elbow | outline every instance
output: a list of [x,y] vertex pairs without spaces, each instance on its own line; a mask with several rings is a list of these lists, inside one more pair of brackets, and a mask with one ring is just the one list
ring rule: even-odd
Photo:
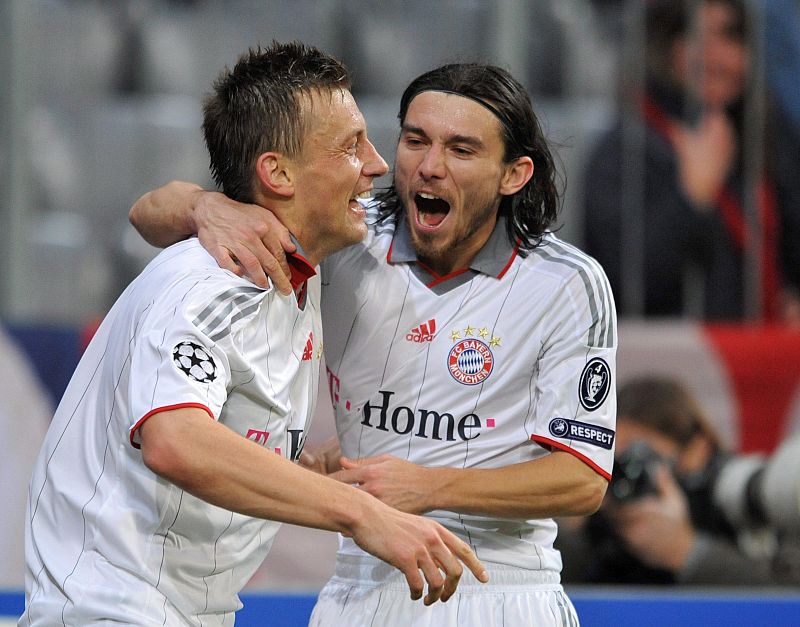
[[179,451],[175,451],[168,441],[165,441],[159,438],[152,438],[142,442],[141,452],[143,462],[148,469],[159,476],[172,482],[178,477],[182,476],[182,471],[183,465]]
[[599,474],[593,473],[593,476],[588,478],[583,484],[580,490],[581,496],[577,505],[577,511],[573,515],[580,515],[584,516],[596,513],[599,509],[603,501],[608,485],[608,481]]
[[149,192],[139,198],[130,209],[128,215],[128,219],[131,224],[138,230],[140,229],[141,223],[142,204],[146,201],[146,199],[149,194]]
[[197,473],[193,471],[191,462],[192,456],[187,447],[181,444],[182,439],[175,432],[173,426],[169,420],[163,420],[161,415],[156,415],[145,422],[140,431],[142,460],[145,466],[155,474],[186,489],[187,479],[194,477]]

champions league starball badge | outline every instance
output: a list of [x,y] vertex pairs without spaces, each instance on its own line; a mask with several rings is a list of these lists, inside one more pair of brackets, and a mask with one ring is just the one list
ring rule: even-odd
[[582,406],[588,411],[594,411],[604,402],[608,394],[610,387],[610,370],[606,362],[602,359],[598,358],[593,358],[585,367],[581,375],[579,386],[579,399]]
[[176,345],[173,350],[173,360],[178,369],[193,380],[202,383],[208,383],[214,381],[216,377],[216,365],[209,351],[203,347],[189,340],[186,340]]

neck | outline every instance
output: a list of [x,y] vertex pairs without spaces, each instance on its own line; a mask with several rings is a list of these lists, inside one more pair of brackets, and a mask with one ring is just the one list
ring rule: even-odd
[[283,227],[287,229],[303,251],[303,256],[312,267],[316,267],[326,255],[326,251],[321,250],[315,243],[304,227],[303,221],[297,218],[293,203],[289,200],[261,195],[257,198],[256,203],[271,213],[280,223]]

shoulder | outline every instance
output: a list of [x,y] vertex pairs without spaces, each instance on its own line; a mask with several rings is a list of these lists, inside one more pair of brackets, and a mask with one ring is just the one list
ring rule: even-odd
[[152,303],[156,308],[183,312],[199,324],[205,321],[229,319],[234,316],[237,321],[256,311],[262,302],[276,292],[272,287],[264,289],[218,266],[215,260],[205,250],[195,238],[167,247],[145,269],[138,278],[139,289],[153,294]]
[[563,277],[565,281],[577,278],[591,280],[598,283],[607,283],[605,272],[599,262],[593,257],[574,245],[560,239],[551,232],[546,232],[539,245],[528,253],[526,260],[534,269],[545,269],[549,272],[558,274]]
[[605,272],[601,266],[594,258],[573,245],[561,240],[551,233],[547,233],[540,244],[530,252],[524,262],[530,266],[532,273],[543,273],[555,279],[558,290],[554,297],[562,299],[567,303],[580,327],[588,326],[590,330],[589,345],[598,345],[613,344],[614,330],[616,323],[616,307],[612,291]]

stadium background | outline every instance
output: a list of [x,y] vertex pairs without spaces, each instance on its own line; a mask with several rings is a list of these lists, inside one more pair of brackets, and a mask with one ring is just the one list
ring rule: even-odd
[[[605,0],[384,0],[379,3],[366,0],[4,0],[0,5],[0,167],[5,175],[0,194],[0,312],[4,326],[29,358],[42,398],[56,404],[93,326],[123,288],[156,252],[137,237],[127,222],[127,209],[140,194],[175,177],[211,185],[200,130],[200,99],[219,70],[250,45],[298,38],[342,57],[354,72],[356,97],[368,121],[371,138],[387,160],[393,157],[399,96],[411,77],[446,61],[484,60],[507,67],[527,85],[549,138],[557,147],[568,181],[560,235],[580,246],[583,163],[594,140],[614,115],[620,67],[640,39],[641,2]],[[710,410],[731,447],[744,451],[771,451],[782,438],[800,428],[800,333],[744,326],[708,327],[697,321],[647,321],[631,319],[620,322],[619,380],[644,371],[677,374]],[[800,596],[776,591],[642,591],[572,590],[585,625],[640,624],[800,624]],[[289,527],[282,531],[270,557],[248,589],[247,608],[236,624],[257,624],[267,614],[274,624],[303,624],[316,592],[332,570],[335,538],[327,534]],[[10,584],[0,595],[0,616],[14,616],[21,606],[21,575],[3,572]],[[322,409],[311,436],[318,442],[332,432],[330,412]],[[0,450],[0,476],[6,482],[19,479]],[[11,563],[0,556],[0,571]]]

